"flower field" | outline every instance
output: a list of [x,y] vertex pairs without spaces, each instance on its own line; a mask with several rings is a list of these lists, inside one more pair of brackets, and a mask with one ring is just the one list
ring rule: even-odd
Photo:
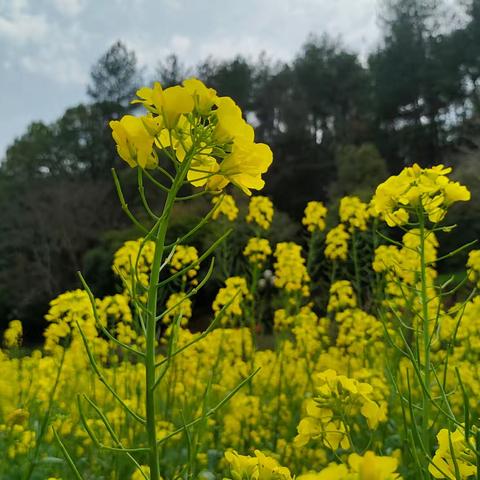
[[[50,302],[43,345],[28,351],[22,345],[23,323],[12,320],[5,331],[0,356],[0,448],[0,478],[7,480],[139,480],[146,479],[321,480],[480,479],[479,395],[480,391],[480,250],[471,243],[443,253],[441,239],[457,233],[448,222],[448,210],[457,202],[470,201],[469,191],[450,177],[451,169],[440,165],[425,169],[414,165],[381,183],[368,203],[354,196],[343,197],[337,207],[311,200],[305,207],[298,241],[272,241],[271,224],[277,214],[270,198],[250,191],[261,191],[273,156],[268,146],[254,141],[254,133],[233,101],[191,78],[181,86],[142,88],[137,93],[144,116],[126,116],[110,123],[120,157],[138,172],[138,191],[146,214],[141,219],[128,209],[117,174],[113,174],[121,206],[141,233],[117,249],[112,264],[119,292],[99,299],[79,274],[79,290],[65,292]],[[212,209],[175,242],[166,242],[175,205],[205,196]],[[203,252],[192,244],[212,223],[221,233]],[[144,181],[165,197],[163,212],[153,212],[145,192]],[[247,231],[236,262],[227,261],[229,239]],[[465,258],[463,272],[443,274],[442,265],[453,257]],[[199,293],[212,283],[216,288],[207,313],[200,306]],[[236,201],[238,194],[248,199],[243,209]],[[194,187],[189,195],[179,190]]]

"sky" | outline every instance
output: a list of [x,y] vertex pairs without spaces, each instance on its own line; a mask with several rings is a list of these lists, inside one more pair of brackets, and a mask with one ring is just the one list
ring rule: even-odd
[[15,137],[21,135],[32,121],[52,122],[60,116],[65,109],[87,100],[86,93],[91,65],[116,41],[120,40],[136,52],[139,63],[147,73],[153,71],[158,61],[175,52],[185,64],[193,66],[210,55],[219,59],[229,59],[240,53],[254,60],[262,51],[274,60],[288,61],[292,59],[310,33],[321,35],[325,33],[340,39],[347,48],[364,56],[377,44],[379,36],[377,17],[378,0],[0,0],[0,160]]

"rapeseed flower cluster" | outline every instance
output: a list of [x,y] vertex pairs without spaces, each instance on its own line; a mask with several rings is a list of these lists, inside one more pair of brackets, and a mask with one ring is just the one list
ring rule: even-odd
[[378,456],[372,451],[367,451],[363,456],[353,453],[348,456],[347,464],[340,464],[332,463],[320,472],[313,472],[301,475],[296,478],[299,480],[394,480],[401,479],[400,475],[397,471],[398,465],[398,461],[395,457],[389,456]]
[[215,90],[207,87],[199,79],[191,78],[178,85],[164,89],[158,81],[151,87],[143,87],[137,91],[137,98],[132,103],[142,104],[148,114],[138,117],[126,115],[119,120],[112,120],[110,124],[119,156],[133,168],[137,166],[142,169],[155,169],[159,161],[159,152],[162,152],[179,164],[185,161],[189,162],[187,176],[188,181],[195,187],[204,187],[212,191],[220,191],[232,182],[250,196],[251,189],[260,190],[265,185],[261,175],[266,172],[272,161],[272,152],[266,144],[254,142],[254,129],[243,119],[241,110],[231,98],[218,96]]
[[350,234],[348,232],[345,228],[345,225],[341,223],[335,227],[330,230],[327,234],[326,238],[325,257],[331,260],[337,260],[346,261],[348,254],[348,243],[350,238]]
[[224,314],[220,322],[224,325],[231,323],[235,324],[242,315],[243,311],[242,306],[243,301],[249,296],[249,292],[246,281],[244,278],[237,276],[226,278],[224,287],[220,288],[214,301],[212,307],[215,314],[219,313],[222,308],[225,307]]
[[350,310],[348,309],[341,312],[337,312],[335,316],[335,321],[338,327],[338,331],[336,339],[336,344],[338,348],[343,349],[350,355],[357,355],[367,357],[373,357],[376,355],[381,354],[384,349],[384,327],[381,321],[360,309],[355,308]]
[[328,312],[332,312],[356,307],[357,301],[355,293],[351,284],[348,280],[340,280],[331,284],[330,288],[330,292],[328,304],[327,309]]
[[454,203],[460,201],[469,201],[470,193],[466,187],[447,178],[451,168],[440,165],[429,168],[422,168],[416,164],[411,167],[407,167],[398,175],[390,177],[387,181],[378,186],[373,201],[374,207],[377,213],[383,216],[389,226],[403,225],[412,219],[412,215],[416,215],[423,211],[431,223],[438,223],[443,219],[448,208]]
[[346,449],[350,448],[349,427],[345,422],[351,417],[359,414],[365,418],[369,428],[373,429],[377,428],[378,424],[387,420],[386,403],[379,404],[371,398],[374,388],[369,384],[342,375],[338,375],[336,371],[329,369],[315,375],[315,395],[313,399],[307,400],[306,409],[307,414],[300,422],[298,426],[298,434],[295,440],[299,446],[306,445],[310,440],[319,438],[326,447],[334,451],[340,448]]
[[79,289],[77,290],[63,293],[50,302],[50,306],[49,310],[45,316],[45,320],[49,323],[44,333],[45,341],[45,350],[53,352],[63,341],[67,342],[75,337],[78,341],[78,330],[75,325],[80,325],[87,337],[93,340],[97,337],[98,332],[89,297],[85,291]]
[[368,204],[364,203],[357,196],[346,196],[341,199],[339,209],[339,215],[342,223],[348,225],[349,232],[353,232],[355,230],[365,231],[367,228],[367,223],[370,217]]
[[467,264],[468,272],[468,277],[471,282],[477,285],[477,288],[480,288],[480,250],[473,250],[469,252]]
[[221,215],[224,216],[231,222],[235,221],[238,216],[239,210],[232,195],[225,194],[221,196],[216,196],[212,197],[212,204],[216,206],[216,207],[211,217],[215,220],[218,219]]
[[[402,246],[396,245],[383,245],[376,248],[372,264],[373,270],[383,275],[385,282],[385,305],[396,305],[398,309],[404,309],[409,305],[415,309],[419,309],[418,297],[412,289],[418,287],[420,280],[421,260],[419,251],[420,237],[420,229],[414,228],[405,233],[402,238]],[[424,254],[427,264],[425,272],[428,283],[427,290],[433,294],[435,290],[435,281],[437,274],[435,267],[435,261],[437,257],[438,241],[433,232],[425,231]],[[437,302],[432,300],[428,305],[433,314],[438,307]]]
[[274,254],[276,260],[274,264],[275,276],[274,285],[278,288],[283,289],[288,293],[300,292],[303,296],[308,296],[309,292],[309,286],[310,278],[306,268],[305,261],[302,255],[302,250],[301,246],[292,242],[282,242],[277,244]]
[[248,212],[246,219],[247,223],[255,224],[259,226],[262,230],[268,230],[270,227],[273,218],[274,210],[272,201],[268,197],[262,196],[256,196],[252,197],[249,203]]
[[192,315],[192,301],[187,297],[185,293],[181,292],[176,292],[171,294],[168,298],[166,302],[166,309],[164,314],[162,317],[162,322],[167,325],[171,324],[174,321],[178,321],[181,326],[184,327],[187,325]]
[[[138,282],[145,289],[148,285],[148,280],[152,264],[155,246],[153,241],[150,240],[144,241],[143,237],[138,239],[127,241],[114,253],[114,257],[112,269],[116,275],[120,277],[126,290],[133,290],[133,286]],[[135,270],[135,276],[131,275]]]
[[195,277],[196,277],[200,268],[200,264],[198,261],[198,251],[194,246],[182,245],[178,245],[175,250],[170,262],[170,271],[174,274],[183,270],[190,265],[192,266],[181,276],[182,282],[184,285],[188,283],[194,286],[198,283]]
[[304,211],[304,216],[302,220],[302,223],[307,229],[310,233],[318,232],[324,231],[326,227],[326,221],[327,209],[323,203],[318,201],[309,201]]
[[9,322],[7,329],[4,332],[3,341],[5,348],[12,348],[19,347],[22,341],[23,329],[22,324],[20,320],[13,320]]
[[292,476],[288,468],[280,466],[278,462],[274,458],[267,456],[262,452],[258,450],[255,451],[255,457],[239,455],[235,450],[225,452],[225,458],[230,465],[230,469],[232,480],[291,480]]
[[253,237],[249,239],[247,244],[243,251],[243,255],[247,258],[250,263],[259,267],[263,266],[272,253],[272,250],[269,243],[268,239],[256,237]]
[[472,446],[467,443],[464,428],[457,427],[453,433],[446,429],[440,430],[437,435],[438,447],[435,452],[435,454],[429,467],[429,471],[434,478],[455,480],[459,478],[463,479],[474,478],[477,472],[477,458],[473,450]]

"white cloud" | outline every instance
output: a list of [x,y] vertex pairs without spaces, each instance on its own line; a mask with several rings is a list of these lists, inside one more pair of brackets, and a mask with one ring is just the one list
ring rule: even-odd
[[279,44],[276,44],[268,39],[265,39],[255,35],[245,35],[240,38],[234,38],[223,35],[204,42],[199,46],[198,50],[200,58],[204,58],[211,56],[216,59],[225,60],[230,59],[240,54],[248,58],[255,59],[263,51],[275,58],[284,58],[289,56],[289,52]]
[[58,11],[64,15],[69,16],[75,16],[79,14],[83,10],[85,6],[85,0],[52,0],[54,6]]
[[[0,79],[0,103],[7,106],[4,114],[11,118],[16,110],[21,110],[23,116],[16,119],[15,132],[21,132],[22,121],[25,125],[32,119],[51,118],[73,103],[83,98],[91,66],[118,38],[135,51],[140,65],[151,74],[159,60],[175,52],[187,66],[193,66],[210,55],[220,59],[228,59],[240,53],[254,60],[264,50],[270,58],[289,61],[296,53],[310,32],[321,35],[324,31],[335,37],[342,36],[348,48],[361,52],[367,52],[378,38],[378,28],[375,23],[375,6],[378,0],[232,0],[112,0],[0,0],[0,66],[3,70]],[[8,103],[11,86],[23,83],[31,95],[24,107],[18,108],[17,103]],[[0,131],[0,158],[2,146],[11,140],[12,132]]]
[[[83,8],[86,0],[48,0],[56,9],[41,8],[40,13],[32,6],[32,0],[15,0],[4,2],[0,1],[0,37],[5,39],[0,50],[1,60],[5,68],[16,69],[20,75],[34,75],[49,79],[52,84],[63,84],[70,83],[78,85],[85,84],[88,72],[80,55],[79,51],[89,39],[87,34],[79,24],[71,18]],[[65,20],[64,16],[70,17]]]
[[171,40],[170,43],[171,48],[174,52],[180,56],[184,56],[187,53],[191,46],[191,41],[189,37],[182,35],[174,35]]
[[38,55],[25,55],[20,58],[20,64],[26,71],[37,75],[41,75],[49,78],[60,84],[68,84],[85,85],[88,80],[88,71],[86,71],[83,64],[79,60],[72,56],[68,55],[63,55],[54,48],[50,51],[45,51]]
[[15,7],[9,12],[0,16],[0,37],[3,37],[17,45],[21,45],[30,42],[37,41],[46,37],[49,29],[48,24],[45,17],[41,15],[34,15],[23,12],[21,8],[15,3]]

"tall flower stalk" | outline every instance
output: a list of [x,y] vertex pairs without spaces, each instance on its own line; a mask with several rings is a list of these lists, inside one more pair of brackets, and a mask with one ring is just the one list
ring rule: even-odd
[[[458,253],[459,249],[440,258],[436,257],[434,233],[445,229],[439,224],[444,218],[449,207],[455,202],[469,200],[470,194],[464,186],[450,180],[448,176],[451,170],[441,165],[423,169],[415,165],[405,169],[397,176],[391,177],[377,188],[373,201],[374,208],[390,227],[399,227],[405,231],[402,244],[385,236],[393,245],[400,245],[407,256],[411,257],[410,268],[401,267],[397,275],[404,278],[396,282],[402,297],[400,301],[401,309],[393,303],[389,305],[389,312],[384,314],[384,319],[392,318],[397,327],[395,331],[402,341],[400,347],[390,335],[390,325],[386,324],[385,329],[390,342],[407,362],[402,365],[407,367],[405,378],[406,385],[401,386],[398,380],[401,376],[390,366],[390,378],[400,399],[404,423],[404,428],[411,455],[417,468],[416,478],[430,479],[432,473],[450,478],[464,478],[456,474],[452,477],[442,469],[433,457],[433,441],[432,429],[438,419],[460,426],[460,422],[453,415],[444,380],[438,375],[436,366],[432,362],[432,347],[438,340],[438,330],[442,320],[441,301],[445,298],[444,286],[435,284],[435,263]],[[441,366],[447,374],[448,356]],[[449,341],[452,346],[455,342],[455,329]]]
[[[145,340],[143,349],[118,340],[99,320],[94,297],[84,279],[80,277],[90,298],[97,325],[102,333],[119,347],[133,354],[145,366],[145,417],[131,408],[127,399],[121,397],[102,372],[86,334],[78,324],[92,367],[98,378],[130,417],[144,427],[146,440],[144,445],[127,446],[122,443],[113,427],[96,403],[86,395],[79,396],[78,403],[81,420],[92,441],[102,450],[125,455],[146,479],[160,480],[160,446],[171,437],[184,433],[190,438],[190,429],[200,427],[246,383],[251,379],[255,372],[251,373],[214,406],[204,405],[201,416],[183,424],[166,436],[158,438],[158,389],[174,361],[174,357],[206,336],[228,308],[229,302],[220,310],[207,330],[185,345],[177,346],[177,334],[182,316],[181,303],[190,299],[205,285],[213,271],[213,258],[203,279],[194,287],[183,295],[175,306],[162,310],[159,303],[163,289],[208,258],[231,231],[226,232],[202,254],[183,268],[165,277],[166,268],[176,249],[199,231],[210,219],[221,201],[217,202],[209,213],[191,230],[168,246],[166,242],[170,219],[176,203],[190,200],[206,194],[219,195],[230,182],[250,196],[252,189],[261,189],[264,184],[261,175],[266,172],[272,160],[272,153],[267,145],[254,142],[253,129],[245,121],[239,108],[230,98],[217,96],[216,92],[195,79],[188,79],[182,85],[163,89],[158,82],[151,88],[141,88],[137,93],[138,99],[133,102],[142,104],[149,113],[139,117],[128,115],[110,124],[120,157],[138,171],[138,192],[147,217],[154,225],[150,228],[134,215],[126,203],[118,176],[113,172],[116,186],[122,208],[132,221],[145,235],[136,257],[132,259],[131,272],[123,279]],[[89,424],[83,411],[83,403],[88,404],[100,418],[114,444],[105,446]],[[174,317],[169,333],[166,355],[159,361],[157,348],[160,320],[171,313]],[[151,207],[145,192],[144,177],[166,196],[161,213],[157,215]],[[139,260],[147,242],[153,242],[154,252],[148,276],[138,270]],[[83,478],[57,434],[56,436],[76,478]],[[180,190],[188,184],[202,189],[190,195],[180,196]],[[148,457],[149,478],[141,467],[138,455]]]

